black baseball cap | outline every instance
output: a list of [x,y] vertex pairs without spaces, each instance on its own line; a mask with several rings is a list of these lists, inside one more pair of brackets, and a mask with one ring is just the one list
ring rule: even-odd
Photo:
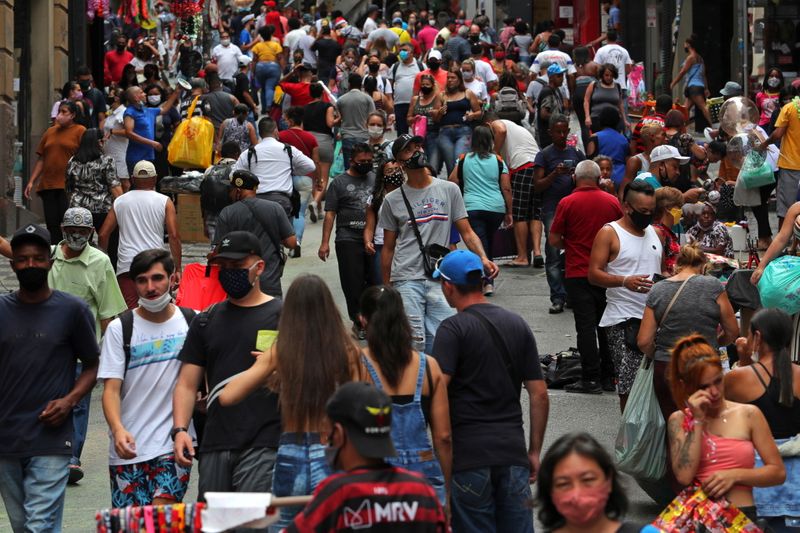
[[30,224],[18,229],[14,234],[10,242],[12,249],[26,243],[33,242],[49,248],[51,245],[51,237],[49,231],[44,227],[34,224]]
[[252,233],[247,231],[233,231],[225,235],[220,241],[215,249],[213,259],[231,259],[236,260],[244,258],[251,255],[262,256],[262,250],[260,242],[256,236]]
[[241,169],[235,171],[231,174],[230,183],[232,186],[240,189],[251,190],[256,190],[259,185],[259,179],[255,174],[247,170]]
[[380,458],[397,456],[391,436],[391,412],[392,404],[391,400],[386,394],[370,384],[363,382],[350,382],[340,386],[327,403],[326,412],[331,421],[341,423],[344,427],[348,437],[352,442],[359,454],[367,458]]
[[399,153],[406,149],[409,144],[413,143],[424,144],[424,138],[420,136],[416,136],[409,134],[403,134],[394,141],[392,145],[392,154],[395,160],[399,154]]

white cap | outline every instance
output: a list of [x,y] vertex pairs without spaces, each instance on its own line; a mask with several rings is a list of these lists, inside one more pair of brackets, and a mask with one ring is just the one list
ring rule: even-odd
[[241,66],[247,66],[252,62],[252,58],[250,56],[244,55],[239,55],[237,59],[238,59],[238,65]]
[[437,59],[441,61],[442,59],[442,55],[440,51],[435,49],[429,52],[428,59]]
[[690,158],[681,155],[675,146],[668,145],[661,145],[652,149],[650,156],[651,163],[672,159],[677,160],[681,165],[689,162]]
[[134,167],[132,176],[135,178],[149,178],[156,177],[157,175],[156,169],[152,162],[143,160],[136,163]]
[[242,18],[242,23],[246,23],[255,18],[256,17],[252,14],[248,14]]

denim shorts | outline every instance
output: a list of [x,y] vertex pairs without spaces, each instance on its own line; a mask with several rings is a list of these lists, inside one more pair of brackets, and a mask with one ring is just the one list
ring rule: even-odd
[[174,454],[166,454],[143,462],[126,465],[110,465],[109,469],[112,500],[112,507],[117,508],[133,505],[139,506],[150,505],[155,498],[169,499],[178,502],[182,501],[188,487],[191,469],[182,467],[176,463]]

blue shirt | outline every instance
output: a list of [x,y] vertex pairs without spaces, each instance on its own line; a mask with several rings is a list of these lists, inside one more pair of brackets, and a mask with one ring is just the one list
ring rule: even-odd
[[616,30],[616,25],[621,22],[621,11],[617,6],[612,6],[609,11],[608,22],[607,20],[608,29],[612,29]]
[[[155,140],[155,131],[156,117],[161,114],[161,110],[158,106],[154,108],[142,106],[139,110],[134,106],[128,106],[123,117],[131,116],[134,120],[134,125],[133,132],[149,140]],[[154,147],[129,140],[126,156],[127,161],[137,162],[143,160],[153,161],[155,157]]]
[[[465,156],[463,164],[464,198],[465,206],[468,211],[487,211],[505,214],[505,202],[501,192],[500,183],[500,176],[498,172],[498,158],[493,156],[482,158],[472,152]],[[509,173],[506,164],[502,161],[502,173]]]
[[[571,165],[573,169],[581,161],[585,159],[584,154],[580,151],[573,147],[567,146],[562,150],[551,144],[536,155],[534,162],[534,167],[543,167],[545,175],[549,174],[561,163],[568,160],[572,161]],[[574,183],[571,172],[557,175],[550,186],[542,194],[543,203],[542,206],[543,213],[554,213],[559,201],[571,193],[574,187]]]
[[612,128],[605,128],[596,134],[598,147],[597,153],[611,158],[613,163],[612,180],[616,186],[619,186],[624,177],[626,160],[629,150],[629,142],[626,137]]
[[251,34],[250,33],[247,29],[243,29],[240,34],[240,46],[243,46],[249,44],[252,40]]

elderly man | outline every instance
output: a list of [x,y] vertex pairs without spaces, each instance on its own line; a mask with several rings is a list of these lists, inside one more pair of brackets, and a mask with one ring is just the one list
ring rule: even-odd
[[123,116],[124,122],[125,135],[129,140],[126,155],[126,162],[129,174],[133,174],[133,167],[140,161],[155,162],[155,151],[161,152],[164,148],[155,138],[156,117],[167,113],[177,102],[182,91],[182,86],[178,85],[167,100],[158,107],[151,107],[144,105],[147,97],[143,90],[138,86],[129,87],[125,94],[128,104]]

